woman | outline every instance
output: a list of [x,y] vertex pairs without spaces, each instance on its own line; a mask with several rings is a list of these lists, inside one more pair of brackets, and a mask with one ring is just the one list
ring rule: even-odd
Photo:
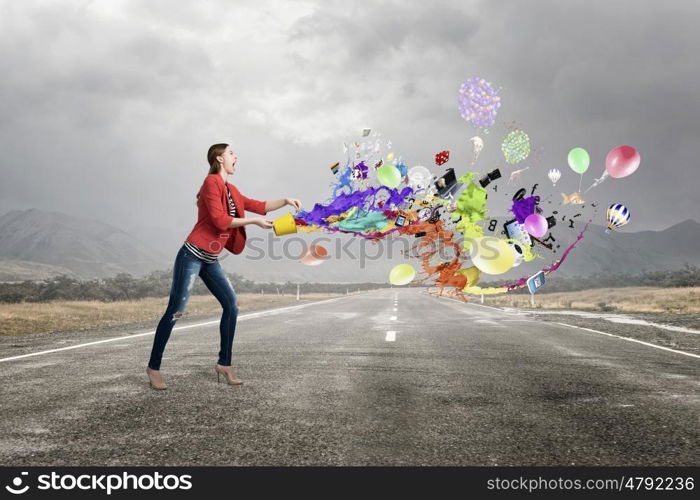
[[162,355],[175,323],[182,315],[197,274],[223,307],[220,329],[221,338],[219,356],[215,369],[218,381],[223,374],[230,385],[239,385],[243,382],[233,374],[231,363],[233,340],[238,312],[235,292],[217,257],[224,248],[235,254],[240,254],[244,247],[246,238],[245,226],[253,224],[265,229],[273,227],[272,221],[262,218],[245,218],[245,209],[264,216],[268,212],[289,205],[299,210],[301,205],[298,199],[287,198],[264,202],[245,197],[231,184],[225,180],[235,172],[237,157],[228,144],[215,144],[210,147],[207,156],[210,169],[197,195],[198,220],[176,256],[169,302],[166,310],[157,327],[147,370],[151,389],[167,389],[159,371]]

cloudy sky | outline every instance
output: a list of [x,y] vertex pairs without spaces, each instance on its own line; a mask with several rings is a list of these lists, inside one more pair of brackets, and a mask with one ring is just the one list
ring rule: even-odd
[[[642,166],[631,178],[605,181],[591,197],[601,202],[625,202],[634,214],[629,230],[660,229],[688,218],[699,218],[698,118],[700,113],[698,56],[700,4],[690,1],[421,1],[367,2],[327,1],[6,1],[0,1],[0,169],[0,214],[13,209],[38,208],[99,219],[125,229],[152,228],[187,235],[196,220],[195,195],[208,169],[204,156],[210,143],[230,142],[239,155],[238,171],[230,180],[247,196],[266,199],[295,195],[308,207],[329,197],[329,164],[343,159],[341,143],[356,138],[365,125],[381,131],[407,164],[431,165],[434,153],[447,148],[453,153],[449,165],[466,172],[470,152],[468,138],[478,132],[456,112],[457,89],[469,76],[480,75],[502,90],[499,122],[514,121],[528,132],[541,157],[526,174],[526,183],[544,181],[547,168],[558,167],[565,173],[560,190],[576,191],[579,178],[566,167],[566,152],[575,145],[587,148],[593,161],[583,184],[602,174],[605,154],[615,145],[632,144],[642,153]],[[501,163],[498,125],[489,136],[477,169],[484,172]]]

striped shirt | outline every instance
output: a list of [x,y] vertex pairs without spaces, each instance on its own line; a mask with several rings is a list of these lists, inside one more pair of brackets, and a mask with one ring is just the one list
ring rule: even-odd
[[[194,254],[198,258],[206,263],[212,263],[217,261],[218,255],[206,251],[186,241],[185,240],[184,246]],[[230,191],[227,186],[227,192],[229,208],[229,215],[235,218],[237,211]]]

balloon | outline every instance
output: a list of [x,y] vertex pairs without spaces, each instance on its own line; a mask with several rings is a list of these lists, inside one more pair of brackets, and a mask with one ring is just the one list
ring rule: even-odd
[[484,79],[479,77],[471,77],[460,86],[458,98],[458,109],[463,119],[478,127],[489,127],[495,124],[497,112],[501,104],[500,96],[497,95],[497,90],[492,87],[491,84]]
[[380,183],[390,188],[395,188],[400,184],[402,177],[399,170],[393,165],[385,164],[377,169],[377,177]]
[[311,266],[315,266],[320,264],[327,259],[328,251],[323,247],[319,245],[311,245],[300,259],[299,261],[303,264]]
[[430,185],[433,177],[430,171],[425,167],[420,165],[410,168],[407,173],[409,181],[408,185],[416,192],[426,188]]
[[409,283],[414,279],[416,272],[412,266],[408,264],[400,264],[391,269],[389,276],[389,280],[392,285],[400,286],[405,285]]
[[631,215],[629,209],[625,206],[621,204],[611,204],[607,211],[607,228],[606,232],[610,232],[609,231],[627,224],[630,219]]
[[582,174],[587,170],[590,164],[590,159],[589,155],[585,149],[577,147],[571,150],[568,155],[568,163],[572,170],[577,173]]
[[633,147],[622,145],[611,150],[606,157],[605,164],[606,171],[612,178],[621,178],[626,177],[636,171],[640,163],[640,155]]
[[513,251],[510,246],[505,240],[494,237],[480,237],[474,239],[470,247],[470,257],[474,265],[483,273],[495,275],[505,273],[513,267],[515,258]]
[[389,152],[386,158],[388,162],[389,162],[393,161],[395,157],[395,153],[393,152]]
[[525,230],[531,235],[537,238],[544,236],[547,232],[548,228],[548,224],[546,218],[539,214],[533,213],[525,218],[524,225]]
[[553,186],[556,186],[556,182],[560,179],[561,175],[561,171],[555,168],[549,170],[548,175],[549,180],[553,183]]
[[511,132],[507,135],[502,144],[501,148],[507,163],[514,164],[521,162],[529,156],[530,152],[530,144],[528,135],[523,131],[518,129]]

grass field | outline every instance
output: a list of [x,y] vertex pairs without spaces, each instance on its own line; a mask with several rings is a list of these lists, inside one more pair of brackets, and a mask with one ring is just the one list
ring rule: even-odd
[[[0,304],[0,335],[17,335],[97,328],[139,323],[151,323],[155,326],[166,309],[168,297],[103,303],[99,301],[56,301],[41,303]],[[535,309],[571,309],[601,312],[642,313],[672,315],[691,315],[700,313],[700,287],[674,288],[629,287],[597,289],[573,292],[551,293],[540,293],[535,296]],[[294,295],[283,295],[237,294],[241,313],[299,303]],[[209,295],[190,296],[183,319],[211,317],[220,314],[221,307],[213,296]],[[531,309],[530,295],[510,294],[506,295],[485,296],[485,304]],[[331,298],[339,294],[304,294],[301,302]],[[473,302],[479,303],[479,297],[472,297]]]
[[[535,295],[535,309],[571,309],[602,312],[639,313],[690,314],[700,314],[700,287],[675,288],[627,287],[625,288],[607,288],[595,289],[572,292],[550,293],[539,293]],[[484,303],[488,305],[515,307],[526,309],[532,309],[530,302],[530,295],[514,294],[485,296]],[[478,303],[479,297],[473,297],[472,301]]]
[[[0,304],[0,335],[19,335],[105,327],[143,322],[152,322],[154,328],[164,313],[168,302],[168,297],[103,303],[99,301],[55,301],[43,303],[34,303]],[[309,293],[301,296],[301,301],[297,302],[295,295],[285,295],[237,294],[240,313],[242,313],[340,296],[340,294]],[[189,298],[182,320],[215,316],[221,313],[221,306],[212,295],[194,295]]]

